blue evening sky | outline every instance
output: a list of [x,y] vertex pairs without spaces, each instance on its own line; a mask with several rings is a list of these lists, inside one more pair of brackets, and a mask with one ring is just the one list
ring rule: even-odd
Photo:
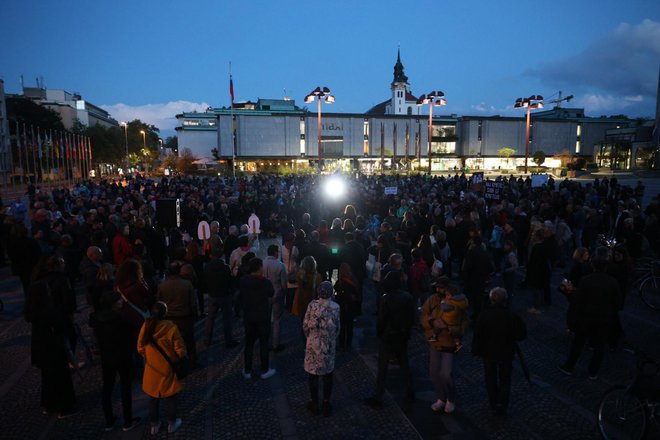
[[388,98],[398,44],[403,64],[415,96],[437,88],[446,92],[448,104],[442,113],[464,115],[519,114],[511,108],[516,97],[540,94],[548,97],[560,91],[576,96],[569,105],[585,107],[588,116],[623,113],[633,116],[654,116],[660,57],[660,3],[656,0],[559,0],[369,1],[341,0],[143,1],[0,0],[0,73],[8,93],[20,92],[20,74],[24,75],[26,86],[34,86],[38,76],[43,76],[46,87],[81,93],[84,99],[108,109],[118,121],[139,117],[160,127],[165,134],[172,134],[177,112],[229,104],[228,67],[231,60],[236,100],[283,97],[285,92],[301,105],[305,95],[318,85],[330,87],[337,99],[331,111],[360,113]]

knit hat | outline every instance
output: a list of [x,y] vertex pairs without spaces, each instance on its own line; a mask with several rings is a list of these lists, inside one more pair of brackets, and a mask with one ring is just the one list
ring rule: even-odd
[[329,281],[324,281],[318,286],[317,290],[319,298],[327,299],[333,296],[333,286],[331,282]]

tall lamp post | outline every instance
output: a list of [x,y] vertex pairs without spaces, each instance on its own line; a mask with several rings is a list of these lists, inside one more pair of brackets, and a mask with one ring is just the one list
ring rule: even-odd
[[419,106],[427,104],[429,105],[428,139],[428,159],[429,163],[428,168],[430,175],[432,172],[432,124],[433,106],[443,106],[447,104],[447,102],[444,98],[445,94],[441,91],[433,91],[426,95],[421,95],[417,101],[417,105]]
[[126,159],[125,157],[126,165],[125,174],[129,173],[128,172],[129,164],[129,157],[128,142],[127,131],[128,127],[128,123],[127,122],[123,122],[119,124],[124,127],[125,135],[125,139]]
[[330,89],[326,87],[316,87],[312,92],[305,97],[305,103],[310,103],[317,99],[318,103],[318,108],[317,112],[318,118],[317,122],[318,134],[318,150],[319,170],[319,174],[322,170],[323,162],[323,151],[321,142],[322,136],[321,113],[322,113],[321,106],[322,101],[328,104],[335,102],[335,97],[330,93]]
[[543,97],[540,95],[533,95],[528,98],[519,98],[515,100],[514,108],[526,108],[526,130],[525,153],[525,160],[524,171],[526,175],[528,172],[529,145],[530,137],[530,113],[532,109],[539,109],[544,107],[543,101]]
[[[140,132],[143,136],[143,145],[142,154],[144,158],[146,153],[147,152],[146,147],[146,134],[145,130],[140,130]],[[143,165],[145,169],[146,172],[147,170],[146,161],[143,161]]]

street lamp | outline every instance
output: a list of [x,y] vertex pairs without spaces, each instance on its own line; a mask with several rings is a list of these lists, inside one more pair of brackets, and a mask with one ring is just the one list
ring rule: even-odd
[[526,175],[528,171],[529,144],[530,136],[530,113],[532,109],[538,109],[544,107],[543,101],[543,97],[540,95],[533,95],[528,98],[519,98],[515,100],[514,108],[526,108],[526,130],[525,153],[525,160],[524,171]]
[[129,157],[128,142],[127,131],[128,127],[128,123],[126,122],[121,122],[120,125],[124,127],[125,135],[125,139],[126,159],[126,167],[125,174],[129,173],[128,172],[129,164]]
[[317,124],[318,128],[318,151],[319,169],[319,173],[321,172],[323,163],[323,151],[321,141],[322,136],[321,113],[321,104],[323,100],[328,104],[335,102],[335,97],[330,93],[330,89],[326,87],[318,87],[305,97],[305,103],[310,103],[317,99],[318,103],[318,108],[317,112],[318,118]]
[[447,104],[447,102],[444,98],[445,94],[441,91],[433,91],[428,94],[420,96],[416,103],[419,106],[426,104],[429,104],[429,111],[428,134],[428,151],[429,171],[430,175],[432,171],[432,122],[433,106],[443,106]]
[[143,136],[143,149],[147,150],[146,149],[146,132],[144,130],[140,130],[140,132]]

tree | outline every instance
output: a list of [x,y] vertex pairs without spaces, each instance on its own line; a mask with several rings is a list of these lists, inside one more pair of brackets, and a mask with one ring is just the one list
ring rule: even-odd
[[182,174],[186,174],[196,170],[194,163],[198,158],[193,155],[192,151],[188,148],[184,148],[181,152],[177,159],[176,164],[176,168],[178,172]]
[[29,125],[37,126],[42,129],[50,129],[63,131],[64,127],[60,115],[56,112],[46,107],[40,105],[27,98],[17,97],[6,97],[6,107],[8,119]]
[[174,136],[170,136],[166,138],[164,143],[164,147],[169,149],[178,154],[178,137]]
[[507,159],[507,165],[509,165],[509,161],[510,157],[514,155],[516,152],[516,150],[512,148],[505,147],[497,150],[498,154],[502,157],[506,159]]
[[533,161],[537,166],[541,166],[545,161],[546,157],[545,153],[541,150],[537,150],[539,151],[534,152],[532,156]]
[[212,157],[216,160],[218,161],[221,160],[220,154],[219,153],[218,148],[213,148],[212,150],[211,148]]

